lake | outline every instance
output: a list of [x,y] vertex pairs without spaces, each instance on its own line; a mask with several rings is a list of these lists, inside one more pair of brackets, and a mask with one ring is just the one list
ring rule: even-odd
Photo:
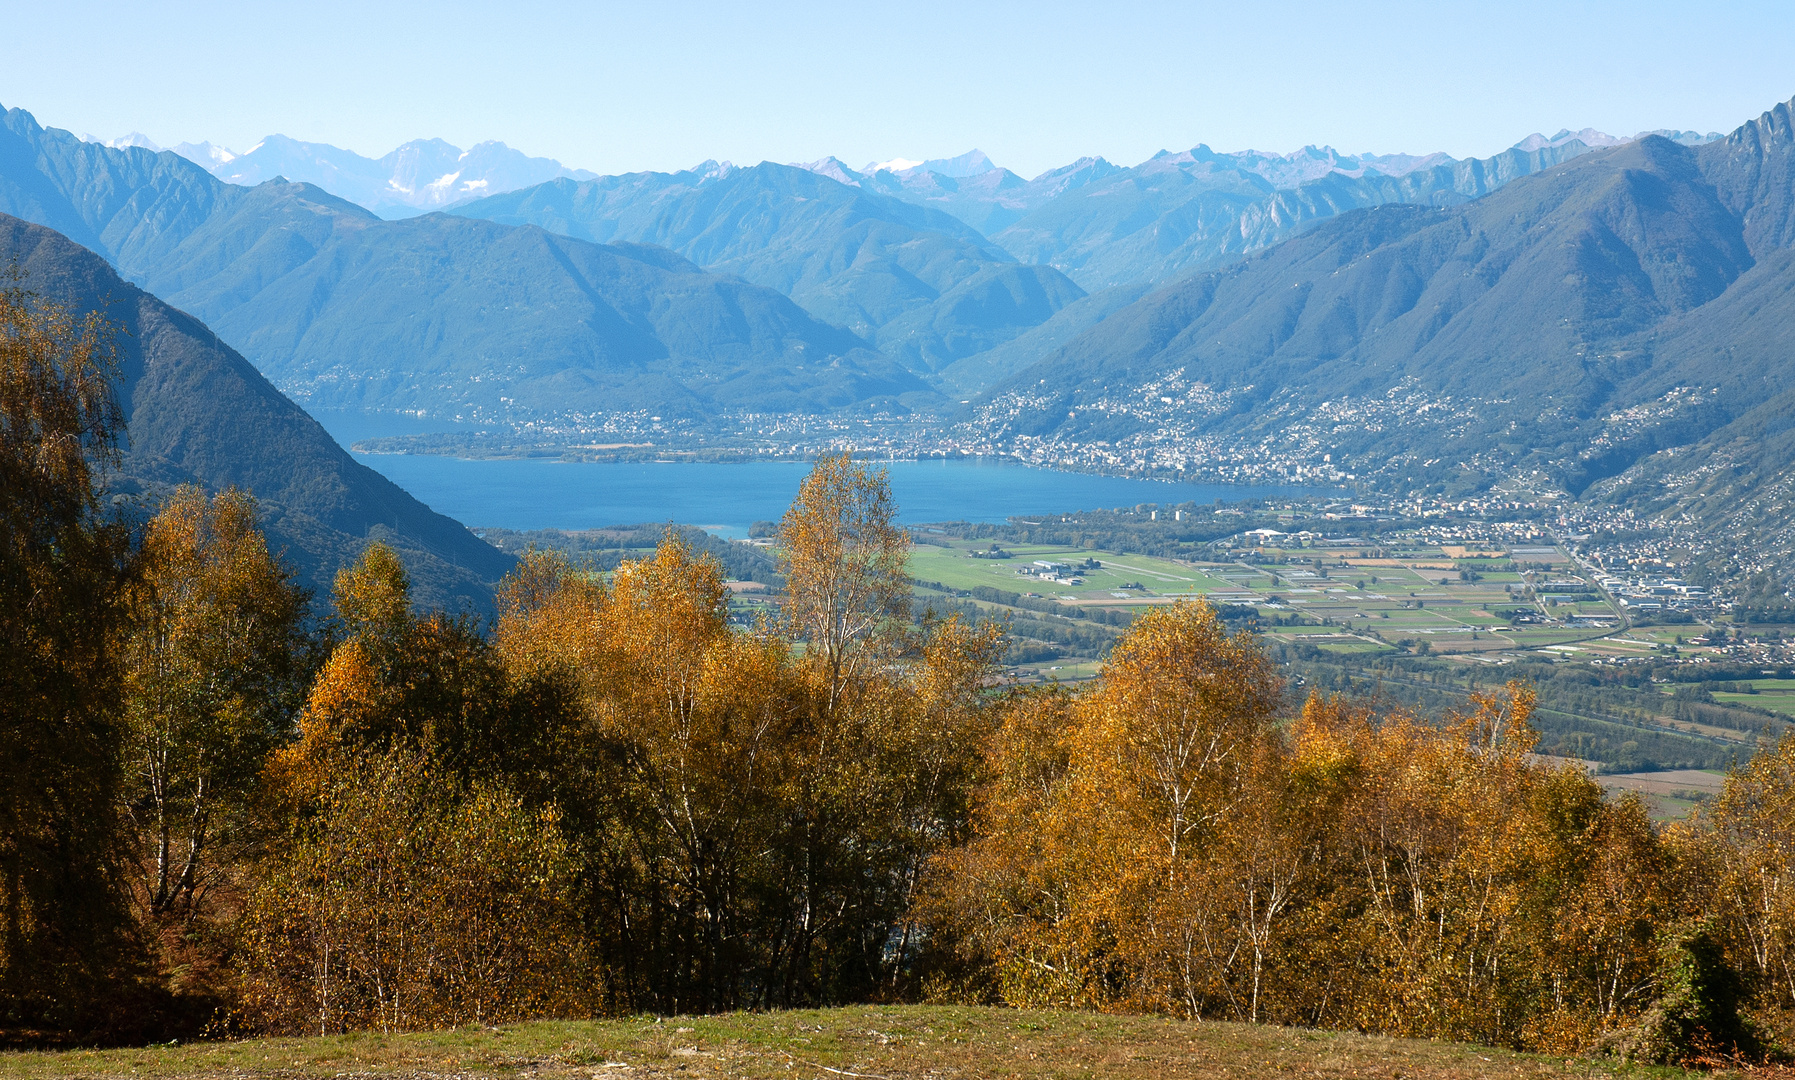
[[[752,521],[777,520],[790,504],[811,465],[796,461],[761,461],[741,463],[577,463],[522,459],[467,459],[428,455],[356,455],[357,459],[385,475],[432,508],[474,527],[577,529],[665,521],[699,525],[728,536],[743,537]],[[1010,517],[1138,505],[1286,497],[1321,493],[1309,488],[1187,484],[1073,473],[1025,466],[999,457],[886,462],[902,522],[958,521],[1000,522]],[[318,419],[345,445],[359,438],[410,433],[406,428],[423,423],[323,414]]]

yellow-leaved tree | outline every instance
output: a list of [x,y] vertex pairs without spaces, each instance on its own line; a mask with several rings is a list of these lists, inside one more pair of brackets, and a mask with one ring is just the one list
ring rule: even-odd
[[853,459],[850,453],[821,456],[781,522],[777,548],[779,567],[786,580],[788,619],[816,673],[824,711],[832,714],[842,706],[843,698],[875,668],[897,629],[907,620],[910,589],[906,570],[909,536],[896,524],[896,509],[885,470]]
[[1532,693],[1518,684],[1433,723],[1394,708],[1313,696],[1295,719],[1281,723],[1281,688],[1273,665],[1251,634],[1230,634],[1206,604],[1171,604],[1139,618],[1093,681],[1075,691],[1015,695],[985,753],[985,779],[975,798],[973,840],[941,857],[920,910],[963,960],[954,992],[994,995],[1016,1004],[1127,1008],[1567,1049],[1588,1046],[1640,1022],[1665,985],[1657,930],[1676,914],[1663,848],[1638,799],[1607,800],[1587,774],[1533,757]]
[[897,525],[884,472],[829,458],[817,466],[787,521],[790,618],[745,629],[731,627],[722,568],[671,531],[650,559],[623,561],[609,579],[552,554],[530,552],[501,591],[496,649],[515,678],[531,673],[574,687],[581,717],[560,751],[562,824],[581,863],[586,920],[604,962],[612,1007],[665,1010],[784,1005],[896,993],[920,942],[910,899],[927,858],[964,838],[970,780],[989,721],[989,679],[1004,642],[999,629],[950,619],[912,628],[903,566],[909,538]]
[[141,917],[157,936],[164,969],[175,973],[176,990],[219,993],[218,963],[228,947],[225,923],[234,912],[267,832],[255,798],[268,756],[287,739],[311,672],[311,642],[305,631],[306,595],[266,546],[253,499],[235,490],[210,498],[196,486],[178,488],[144,530],[137,572],[129,589],[131,625],[123,646],[125,669],[124,807],[135,831],[136,897]]
[[1763,748],[1748,762],[1730,772],[1720,797],[1697,816],[1694,827],[1683,834],[1684,844],[1700,848],[1711,866],[1710,905],[1718,930],[1725,934],[1750,987],[1768,1007],[1795,1014],[1795,732],[1786,732],[1775,746]]
[[406,573],[391,549],[375,544],[335,582],[336,616],[344,631],[313,686],[294,742],[276,754],[268,769],[290,832],[271,854],[241,918],[239,961],[250,1015],[269,1029],[329,1032],[373,1026],[387,1031],[590,1011],[601,990],[583,960],[573,893],[575,873],[553,799],[554,753],[570,720],[566,688],[552,679],[514,678],[469,620],[411,613]]
[[126,904],[127,834],[118,808],[121,782],[118,637],[123,631],[128,532],[102,512],[100,471],[115,462],[122,419],[112,388],[117,375],[115,331],[96,316],[85,317],[23,290],[17,269],[0,280],[0,1014],[6,1027],[86,1033],[109,1023],[109,1012],[137,986],[144,962]]
[[250,798],[269,754],[284,741],[304,693],[309,642],[304,632],[306,595],[266,546],[253,498],[234,490],[209,498],[197,487],[180,487],[144,529],[138,572],[130,592],[132,624],[126,646],[127,810],[137,828],[141,867],[140,901],[151,918],[190,926],[212,888],[225,883],[232,867],[251,852]]

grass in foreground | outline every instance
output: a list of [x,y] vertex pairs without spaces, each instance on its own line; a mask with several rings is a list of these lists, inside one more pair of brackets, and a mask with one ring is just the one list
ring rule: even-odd
[[1077,1012],[918,1006],[879,1006],[701,1017],[640,1017],[591,1022],[550,1022],[391,1036],[371,1033],[332,1037],[252,1040],[117,1050],[12,1053],[0,1055],[0,1077],[284,1077],[555,1077],[812,1078],[1009,1077],[1232,1078],[1266,1076],[1411,1078],[1653,1076],[1694,1076],[1681,1070],[1631,1068],[1606,1060],[1528,1055],[1473,1046],[1296,1029]]

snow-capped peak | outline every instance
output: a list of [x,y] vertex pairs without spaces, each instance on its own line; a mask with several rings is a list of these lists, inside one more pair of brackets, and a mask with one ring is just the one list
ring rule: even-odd
[[923,165],[923,160],[914,160],[898,157],[882,162],[869,163],[860,172],[867,174],[875,174],[882,171],[901,172]]
[[163,149],[142,133],[134,131],[128,134],[112,139],[102,139],[89,133],[80,136],[81,141],[116,149],[133,148],[143,148],[157,153]]

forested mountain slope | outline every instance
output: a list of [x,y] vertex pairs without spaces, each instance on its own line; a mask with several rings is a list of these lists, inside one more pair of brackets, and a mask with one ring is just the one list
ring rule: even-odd
[[1186,278],[1123,309],[976,403],[976,425],[1044,442],[1127,445],[1178,430],[1196,450],[1187,465],[1224,450],[1332,457],[1342,471],[1399,485],[1468,491],[1539,469],[1575,493],[1666,446],[1690,443],[1764,405],[1766,386],[1787,384],[1791,360],[1781,330],[1791,266],[1782,253],[1792,240],[1787,104],[1720,141],[1692,148],[1656,136],[1586,155],[1455,208],[1384,207],[1348,214],[1224,269]]
[[516,225],[532,224],[560,234],[599,242],[632,241],[669,247],[713,272],[729,274],[784,292],[818,319],[848,328],[919,373],[932,372],[1019,336],[1085,293],[1052,267],[1024,265],[950,214],[845,184],[807,169],[764,162],[748,169],[708,163],[682,173],[638,173],[580,181],[563,179],[458,206],[454,213]]
[[776,291],[704,271],[663,249],[590,243],[462,217],[431,215],[392,223],[310,185],[272,181],[248,189],[227,185],[178,155],[84,143],[15,109],[6,114],[0,138],[0,211],[56,228],[110,259],[126,277],[207,321],[235,343],[277,384],[310,405],[419,410],[429,415],[572,422],[614,412],[821,411],[861,404],[900,409],[899,400],[936,401],[922,381],[847,331],[816,320]]
[[122,473],[109,483],[114,494],[153,497],[179,484],[196,483],[214,491],[236,486],[258,496],[271,544],[284,552],[316,595],[326,596],[337,568],[359,555],[369,539],[382,539],[403,553],[423,603],[455,607],[489,608],[492,584],[509,569],[513,559],[480,540],[456,522],[430,510],[388,480],[352,459],[327,433],[198,320],[122,280],[103,259],[49,229],[0,214],[0,265],[15,264],[25,273],[23,284],[43,297],[82,311],[98,311],[125,331],[119,338],[122,380],[118,393],[127,421]]

